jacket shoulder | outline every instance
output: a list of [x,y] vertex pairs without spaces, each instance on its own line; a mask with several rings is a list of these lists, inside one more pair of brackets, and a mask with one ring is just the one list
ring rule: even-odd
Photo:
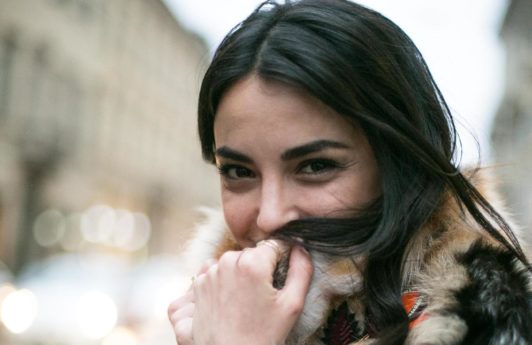
[[468,279],[466,284],[455,292],[456,306],[450,310],[464,320],[467,326],[467,332],[462,344],[512,344],[519,345],[532,344],[532,293],[530,285],[530,272],[507,250],[476,241],[468,251],[457,257],[457,263],[464,266]]
[[407,340],[407,344],[454,344],[458,345],[505,344],[523,345],[532,343],[532,300],[531,273],[507,249],[493,244],[480,238],[472,242],[466,250],[449,253],[445,259],[440,258],[432,262],[419,277],[417,288],[424,296],[426,305],[424,316],[425,320],[412,329]]
[[[410,254],[406,261],[407,285],[421,292],[425,300],[424,321],[410,331],[406,344],[410,345],[419,344],[513,344],[517,345],[532,344],[532,290],[531,273],[508,249],[488,235],[460,206],[450,194],[444,201],[433,217],[419,233],[418,237],[413,243]],[[504,203],[493,187],[493,181],[483,171],[467,176],[479,191],[506,220],[510,218],[504,207]]]

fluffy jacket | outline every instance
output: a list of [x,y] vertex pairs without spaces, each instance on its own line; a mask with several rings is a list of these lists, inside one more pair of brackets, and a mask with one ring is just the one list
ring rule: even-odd
[[[411,243],[403,270],[403,290],[416,291],[422,296],[423,316],[409,332],[405,345],[471,345],[480,344],[501,345],[506,344],[521,345],[532,344],[532,286],[529,272],[498,243],[486,235],[479,226],[464,214],[453,197],[449,195],[443,201],[431,218],[419,231]],[[285,344],[328,345],[329,341],[324,341],[328,335],[331,316],[346,305],[349,311],[349,321],[354,331],[361,337],[350,344],[371,344],[372,340],[365,337],[365,316],[363,298],[362,270],[364,266],[364,257],[334,258],[315,252],[310,252],[315,270],[303,312]],[[209,221],[200,226],[187,251],[189,259],[199,264],[208,258],[219,258],[225,251],[239,248],[227,228],[220,211],[207,211]],[[497,197],[480,182],[479,190],[500,210]]]

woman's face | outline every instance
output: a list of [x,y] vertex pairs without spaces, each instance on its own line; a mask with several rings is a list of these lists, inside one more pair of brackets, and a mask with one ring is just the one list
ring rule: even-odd
[[223,97],[217,111],[214,126],[216,149],[216,162],[221,174],[221,189],[223,209],[226,221],[239,244],[244,247],[254,246],[256,242],[269,237],[273,232],[290,221],[307,217],[326,216],[331,217],[344,216],[367,205],[381,193],[379,174],[375,158],[363,132],[312,96],[280,83],[263,81],[254,74],[234,84]]

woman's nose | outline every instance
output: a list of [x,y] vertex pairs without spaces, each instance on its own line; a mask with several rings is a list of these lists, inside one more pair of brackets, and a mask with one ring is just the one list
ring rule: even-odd
[[296,203],[297,197],[293,193],[291,189],[283,184],[282,180],[278,179],[272,179],[270,180],[263,180],[261,190],[259,208],[256,222],[259,229],[264,232],[270,234],[289,222],[297,219],[299,216],[298,208]]

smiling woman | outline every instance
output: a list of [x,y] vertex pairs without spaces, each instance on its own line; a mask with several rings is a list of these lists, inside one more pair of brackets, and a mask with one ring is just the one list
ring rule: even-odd
[[169,307],[169,315],[179,344],[311,344],[470,344],[507,343],[523,345],[532,342],[532,293],[529,286],[531,266],[508,222],[486,198],[498,202],[479,171],[460,172],[453,160],[457,141],[453,118],[418,49],[400,28],[377,12],[344,0],[302,0],[281,4],[265,2],[227,36],[218,49],[202,83],[199,100],[199,130],[204,158],[217,166],[221,176],[222,201],[225,223],[204,245],[213,245],[211,261],[200,270],[188,292]]

